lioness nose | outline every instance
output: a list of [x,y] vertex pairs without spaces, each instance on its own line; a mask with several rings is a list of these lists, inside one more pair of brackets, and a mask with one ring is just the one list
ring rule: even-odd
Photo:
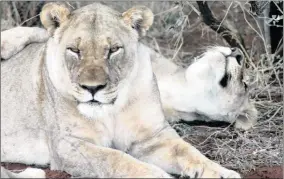
[[231,56],[235,57],[239,65],[241,65],[241,61],[242,62],[244,58],[243,54],[239,48],[231,48],[232,52]]
[[103,85],[91,86],[81,85],[82,88],[87,90],[93,95],[98,91],[102,89],[107,85],[105,84]]

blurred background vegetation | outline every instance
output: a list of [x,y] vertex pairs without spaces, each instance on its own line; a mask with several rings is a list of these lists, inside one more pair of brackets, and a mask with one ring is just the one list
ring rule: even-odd
[[[219,162],[225,166],[245,173],[260,166],[281,165],[283,152],[281,142],[283,138],[283,122],[282,118],[283,114],[283,7],[283,1],[212,1],[204,2],[188,1],[142,2],[136,1],[118,2],[100,2],[122,12],[135,5],[144,5],[152,9],[155,15],[154,23],[143,42],[155,49],[179,65],[185,67],[189,65],[194,59],[209,46],[220,45],[241,47],[246,56],[247,80],[251,87],[250,93],[259,111],[259,122],[254,128],[248,131],[241,131],[228,127],[217,127],[195,126],[184,124],[175,124],[174,126],[185,139],[190,142],[210,158]],[[5,2],[1,1],[1,31],[17,26],[41,26],[39,16],[42,6],[47,2],[41,1],[19,1]],[[67,2],[71,8],[76,9],[94,2]]]

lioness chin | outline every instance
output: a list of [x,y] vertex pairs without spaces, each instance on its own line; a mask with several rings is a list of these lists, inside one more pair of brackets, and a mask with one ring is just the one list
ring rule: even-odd
[[132,8],[121,14],[101,4],[92,4],[71,12],[68,7],[60,3],[49,3],[44,6],[40,15],[42,23],[50,35],[47,43],[32,44],[10,59],[1,63],[1,141],[1,156],[2,162],[9,162],[40,165],[50,165],[51,170],[63,170],[75,177],[165,177],[171,177],[168,173],[200,178],[241,178],[237,172],[229,170],[210,160],[188,143],[182,140],[165,119],[161,105],[158,87],[151,65],[150,54],[146,47],[140,44],[138,39],[145,34],[153,22],[153,14],[148,8],[139,6]]

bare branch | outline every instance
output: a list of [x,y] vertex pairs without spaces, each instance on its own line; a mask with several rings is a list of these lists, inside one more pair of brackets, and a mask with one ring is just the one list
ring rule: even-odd
[[231,29],[230,29],[224,25],[218,20],[214,17],[207,3],[208,2],[197,1],[198,6],[202,16],[204,23],[210,27],[213,30],[219,34],[226,40],[229,45],[234,47],[238,47],[244,51],[245,51],[245,46],[243,41],[237,34],[233,33]]
[[21,22],[21,18],[16,5],[15,2],[12,2],[13,9],[15,16],[17,25]]
[[19,25],[20,26],[21,26],[25,23],[39,16],[41,14],[38,14],[26,20]]

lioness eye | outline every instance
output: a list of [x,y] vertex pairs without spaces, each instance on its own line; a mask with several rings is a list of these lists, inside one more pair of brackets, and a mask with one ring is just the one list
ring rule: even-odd
[[110,53],[113,53],[118,51],[121,47],[117,46],[112,47],[110,49]]
[[226,72],[222,78],[219,83],[220,83],[220,84],[223,88],[227,87],[228,84],[231,78],[231,75],[227,73]]
[[73,52],[74,53],[79,54],[80,52],[80,50],[75,48],[70,47],[66,49],[69,50]]

